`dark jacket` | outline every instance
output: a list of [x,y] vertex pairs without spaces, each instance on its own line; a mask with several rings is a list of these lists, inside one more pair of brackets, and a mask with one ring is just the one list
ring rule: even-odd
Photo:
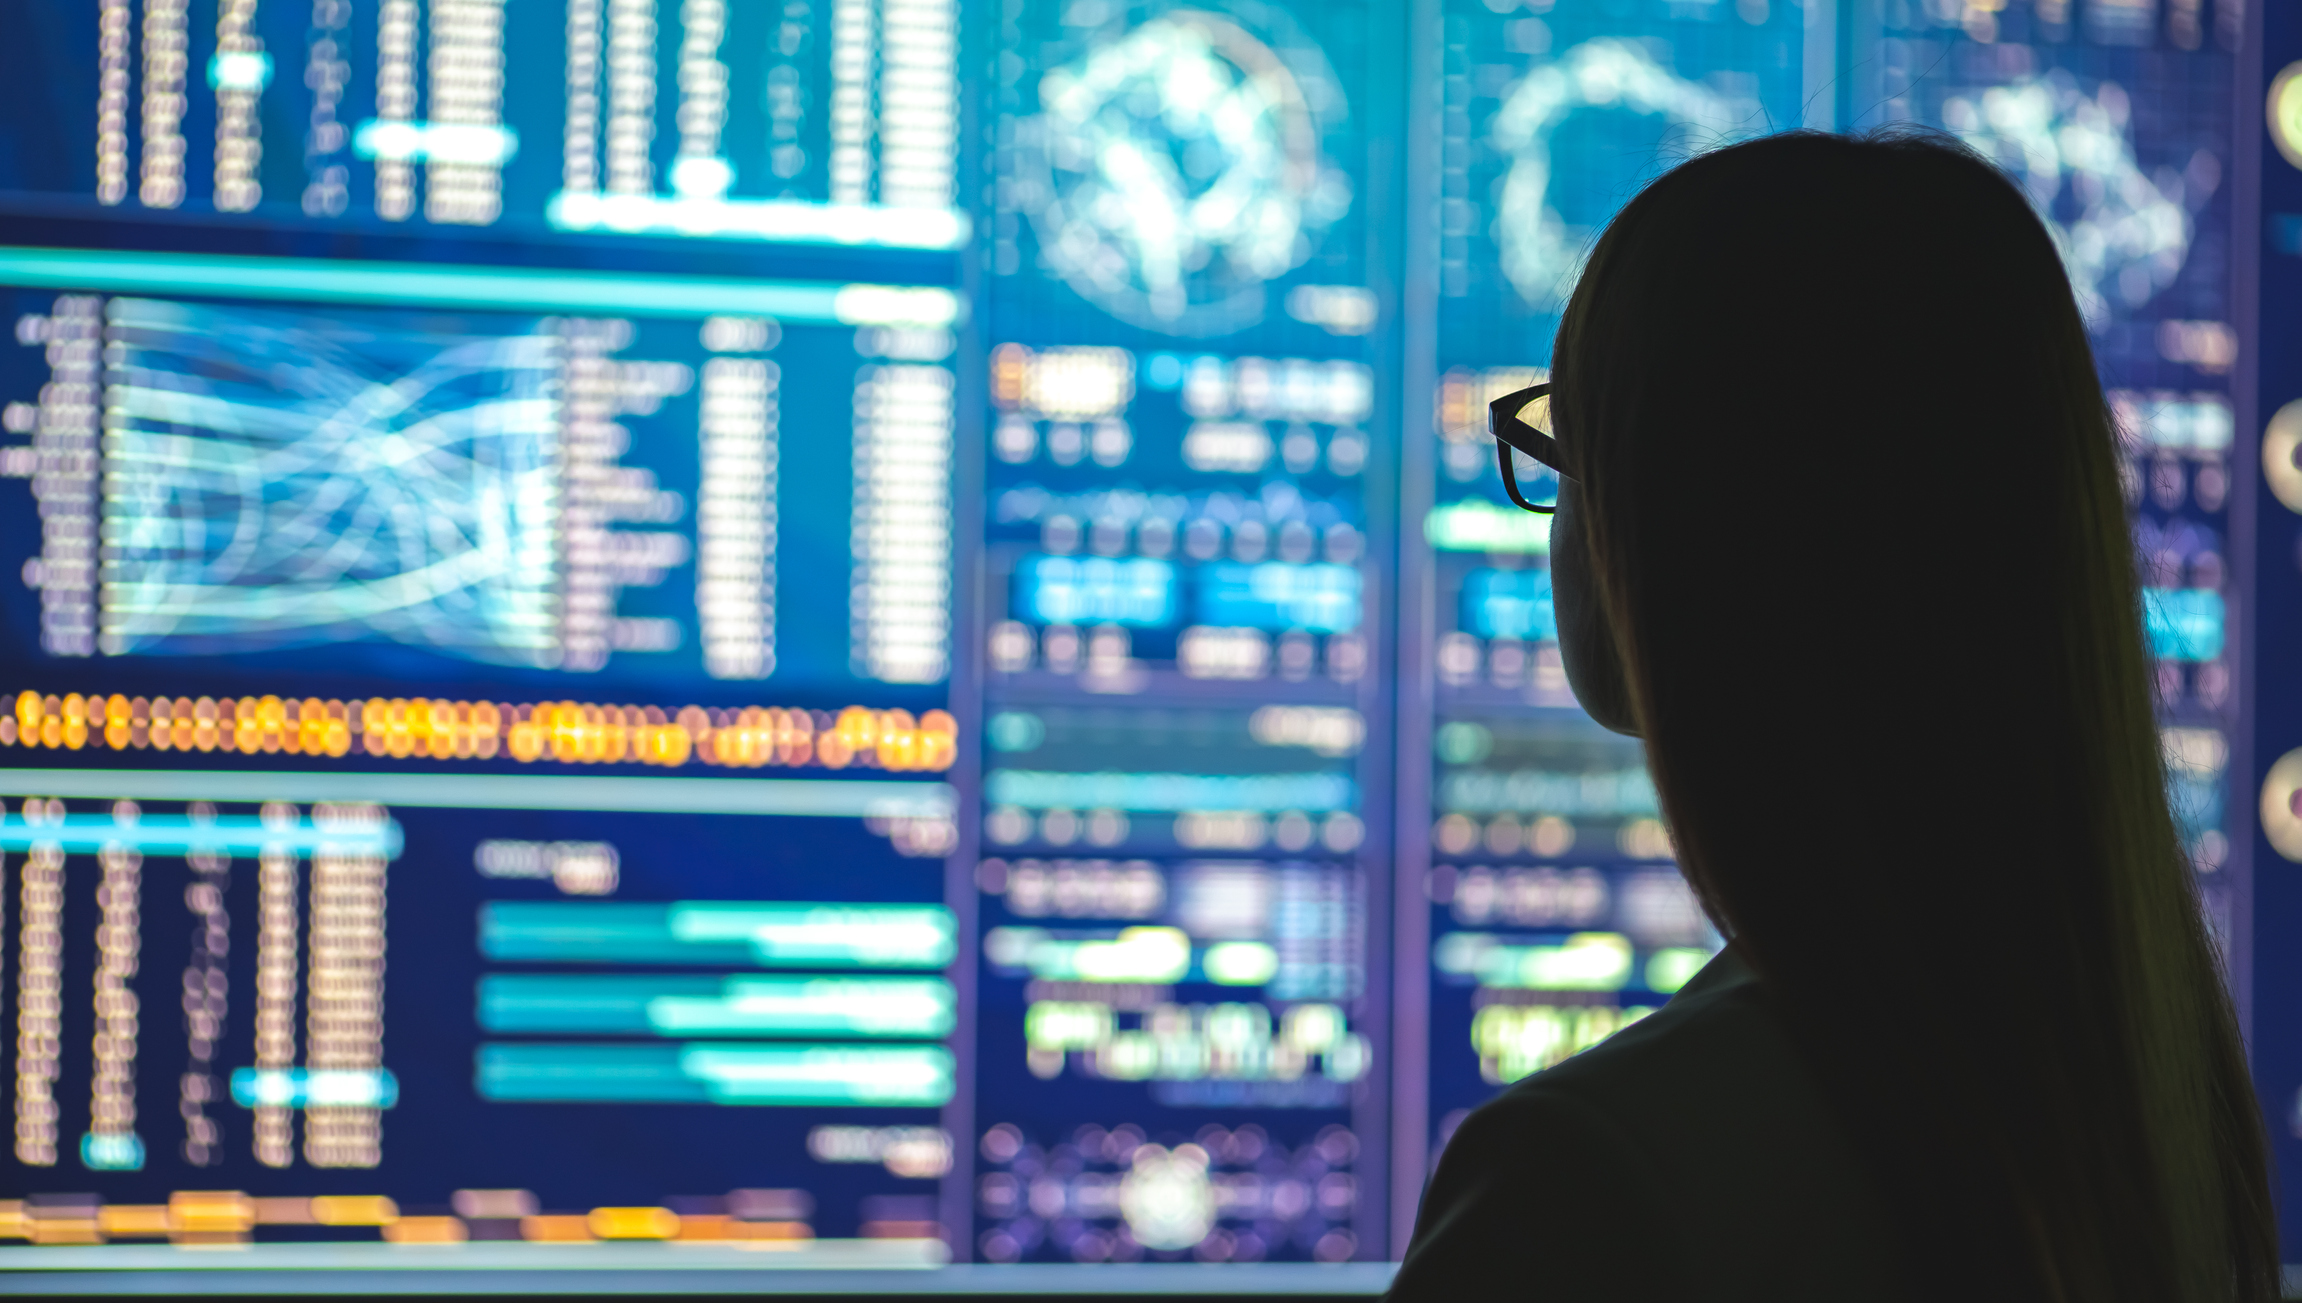
[[1843,1303],[1900,1297],[1893,1239],[1880,1198],[1754,975],[1730,949],[1713,960],[1661,1010],[1575,1058],[1523,1080],[1471,1115],[1452,1137],[1423,1201],[1412,1241],[1389,1297],[1402,1303],[1460,1303],[1503,1298],[1579,1303],[1585,1300],[1832,1300]]

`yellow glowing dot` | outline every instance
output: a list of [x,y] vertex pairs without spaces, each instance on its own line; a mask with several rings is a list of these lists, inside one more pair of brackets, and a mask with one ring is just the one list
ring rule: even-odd
[[593,1209],[588,1218],[589,1230],[600,1239],[665,1240],[676,1237],[680,1230],[680,1218],[669,1209],[657,1207],[605,1207]]
[[2302,61],[2287,65],[2273,80],[2267,95],[2266,116],[2271,140],[2291,165],[2302,168]]

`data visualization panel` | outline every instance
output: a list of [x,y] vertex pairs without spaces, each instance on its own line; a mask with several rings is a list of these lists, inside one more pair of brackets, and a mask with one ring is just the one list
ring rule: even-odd
[[1176,1258],[1223,1261],[1353,1258],[1378,1234],[1383,1121],[1376,1065],[1381,893],[1381,637],[1388,511],[1368,500],[1389,440],[1378,379],[1380,311],[1368,283],[1370,54],[1389,11],[1377,6],[1044,4],[1004,7],[991,69],[999,121],[991,234],[984,815],[979,1251],[993,1261]]
[[[0,528],[28,582],[4,602],[52,663],[137,664],[279,694],[358,672],[448,682],[487,673],[532,685],[606,684],[651,697],[746,681],[925,684],[943,679],[949,662],[954,298],[945,291],[730,283],[656,286],[703,306],[713,294],[744,312],[619,315],[633,278],[508,278],[460,265],[243,263],[201,256],[24,255],[22,268],[45,279],[150,277],[184,287],[244,270],[274,277],[265,300],[18,291],[13,345],[0,359],[6,438],[0,461],[21,504]],[[588,315],[467,310],[462,304],[485,295],[588,309]],[[306,273],[362,306],[296,304]],[[782,438],[786,427],[838,430],[851,446]],[[415,275],[441,281],[439,308],[411,302]],[[820,575],[828,569],[846,582],[778,583],[779,571]]]
[[[1505,498],[1486,421],[1490,400],[1547,379],[1551,335],[1593,239],[1639,185],[1694,152],[1803,123],[1817,88],[1808,64],[1809,10],[1765,1],[1583,7],[1466,1],[1442,6],[1438,221],[1427,283],[1438,349],[1429,403],[1430,499],[1402,505],[1419,529],[1402,554],[1421,596],[1428,716],[1403,726],[1421,741],[1428,805],[1402,820],[1400,961],[1423,970],[1401,992],[1427,991],[1428,1021],[1401,1026],[1426,1052],[1424,1146],[1400,1143],[1399,1194],[1417,1185],[1463,1116],[1502,1086],[1567,1057],[1660,1006],[1721,944],[1682,882],[1638,744],[1606,733],[1576,707],[1559,657],[1548,564],[1549,518],[1523,512]],[[1522,457],[1520,479],[1538,499],[1557,492],[1550,472]],[[1407,1211],[1394,1207],[1394,1234],[1405,1233]]]
[[92,4],[29,6],[6,22],[18,38],[12,80],[40,110],[11,118],[0,191],[123,210],[241,215],[244,219],[461,228],[491,227],[927,249],[959,248],[969,231],[957,204],[957,0],[807,0],[771,5],[708,0],[574,0],[558,5],[494,0],[144,0],[92,0]]
[[1592,240],[1638,186],[1694,152],[1806,124],[1816,87],[1807,67],[1807,10],[1778,0],[1723,0],[1694,4],[1655,0],[1616,6],[1450,0],[1443,5],[1439,232],[1436,271],[1439,347],[1443,367],[1540,366],[1547,362],[1550,337]]
[[[406,773],[380,783],[383,801],[309,799],[376,785],[308,772],[249,773],[207,769],[174,777],[216,801],[12,799],[0,835],[15,874],[13,1152],[19,1181],[103,1190],[104,1212],[34,1201],[33,1238],[69,1235],[76,1216],[122,1232],[123,1204],[204,1217],[236,1238],[600,1239],[598,1207],[653,1209],[689,1238],[786,1241],[866,1233],[878,1207],[920,1205],[950,1158],[936,1121],[953,1092],[953,991],[940,973],[956,944],[931,861],[904,858],[859,821],[655,808],[657,788],[628,783],[587,810],[523,810],[545,779]],[[139,776],[77,768],[35,780],[50,790],[120,790]],[[824,875],[823,861],[875,864],[870,873]],[[909,788],[876,798],[928,812]]]
[[0,545],[20,579],[0,601],[0,848],[11,1023],[15,1227],[41,1243],[135,1237],[550,1242],[678,1238],[798,1250],[852,1239],[865,1262],[940,1259],[936,1183],[953,1165],[943,1113],[959,1096],[958,920],[945,903],[942,859],[955,845],[957,724],[946,708],[952,629],[955,296],[937,288],[491,269],[485,265],[15,249],[0,255],[11,333],[0,359]]
[[1944,127],[2008,169],[2027,190],[2058,242],[2090,332],[2115,418],[2129,440],[2122,475],[2133,514],[2176,813],[2210,911],[2223,935],[2233,935],[2252,881],[2248,856],[2233,849],[2226,775],[2238,713],[2232,633],[2235,581],[2229,559],[2235,430],[2231,386],[2240,348],[2234,319],[2230,217],[2234,130],[2230,85],[2243,9],[2233,4],[2087,5],[2036,3],[1990,13],[1968,10],[1881,26],[1875,86],[1886,119],[1907,117]]
[[1195,8],[1158,4],[1004,5],[991,72],[1001,122],[990,246],[998,304],[1037,318],[1051,311],[1079,329],[1109,336],[1122,324],[1153,338],[1223,338],[1262,325],[1261,347],[1291,353],[1329,336],[1364,336],[1377,324],[1365,285],[1370,132],[1368,67],[1380,15],[1396,22],[1397,11],[1367,3],[1286,7],[1251,2]]
[[[1435,1147],[1493,1089],[1585,1047],[1660,1004],[1720,943],[1680,882],[1636,745],[1605,734],[1576,710],[1558,656],[1548,571],[1549,523],[1505,502],[1485,424],[1491,399],[1546,379],[1550,336],[1592,239],[1639,184],[1693,151],[1806,122],[1870,127],[1912,120],[1948,130],[2010,170],[2038,204],[2065,256],[2128,447],[2125,475],[2144,572],[2176,811],[2219,928],[2230,935],[2245,866],[2232,864],[2223,790],[2233,698],[2225,628],[2232,363],[2224,175],[2230,139],[2229,69],[2236,11],[2142,7],[1772,7],[1760,2],[1575,11],[1540,3],[1446,5],[1438,219],[1429,289],[1436,296],[1433,496],[1404,555],[1428,584],[1431,764],[1428,849],[1411,848],[1399,871],[1428,875],[1428,1123]],[[1519,476],[1537,496],[1556,491],[1548,472],[1521,458]],[[1417,949],[1402,894],[1401,956]],[[1836,62],[1832,45],[1876,55]]]

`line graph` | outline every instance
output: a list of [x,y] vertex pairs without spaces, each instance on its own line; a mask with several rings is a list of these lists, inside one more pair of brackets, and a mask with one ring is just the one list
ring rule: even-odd
[[559,339],[524,321],[525,333],[473,336],[402,324],[119,297],[106,304],[103,561],[99,647],[107,654],[208,654],[377,638],[497,663],[556,664]]

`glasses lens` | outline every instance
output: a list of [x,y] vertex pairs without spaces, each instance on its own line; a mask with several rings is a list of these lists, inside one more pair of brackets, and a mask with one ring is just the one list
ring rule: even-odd
[[[1556,473],[1542,463],[1512,447],[1509,454],[1521,495],[1536,506],[1554,505],[1558,497],[1559,483]],[[1556,436],[1552,418],[1550,396],[1546,394],[1524,405],[1517,413],[1522,422],[1545,434]]]

